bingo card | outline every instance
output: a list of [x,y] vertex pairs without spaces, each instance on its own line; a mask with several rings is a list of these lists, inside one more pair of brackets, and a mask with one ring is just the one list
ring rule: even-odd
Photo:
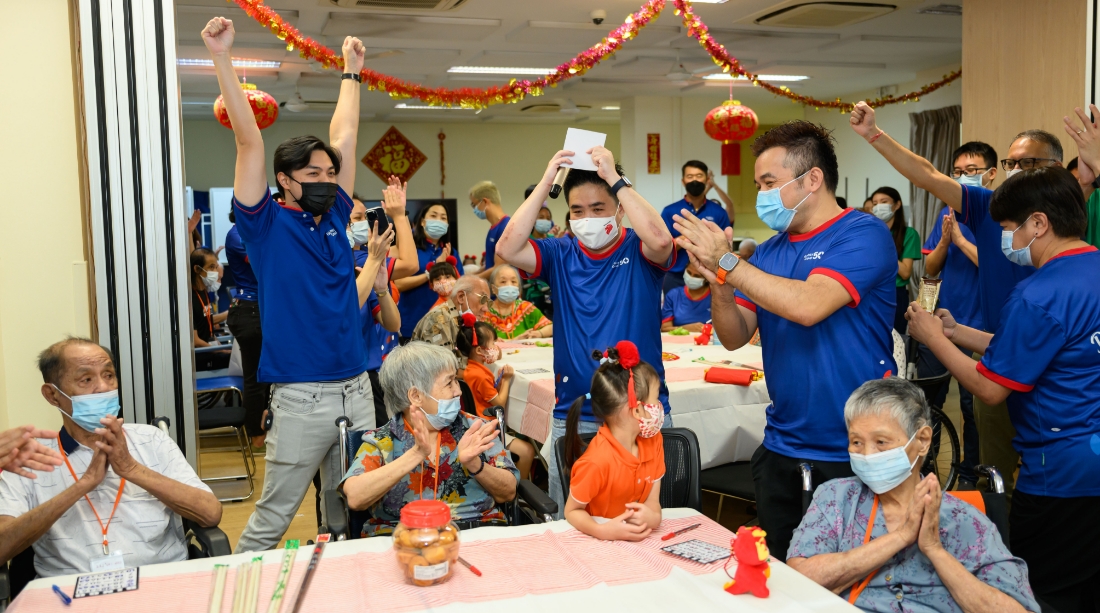
[[78,598],[129,591],[138,589],[138,568],[132,567],[84,575],[78,577],[73,598]]
[[699,563],[707,564],[728,558],[731,554],[730,549],[717,546],[697,539],[694,539],[661,548],[664,552]]

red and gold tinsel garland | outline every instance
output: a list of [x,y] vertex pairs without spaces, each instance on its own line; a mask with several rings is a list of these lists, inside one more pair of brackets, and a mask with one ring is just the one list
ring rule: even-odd
[[[737,59],[729,54],[727,50],[710,35],[707,26],[694,12],[689,0],[673,0],[676,15],[680,15],[689,36],[695,38],[724,72],[744,76],[756,86],[763,88],[776,95],[788,98],[795,102],[818,109],[823,108],[837,109],[842,113],[850,113],[856,103],[842,102],[839,97],[831,102],[797,94],[785,86],[778,86],[759,79],[757,75],[745,70]],[[899,96],[889,96],[867,101],[868,105],[874,108],[893,104],[919,101],[920,96],[929,94],[960,78],[962,73],[958,70],[946,75],[939,81],[926,85],[919,90]]]
[[[529,95],[536,96],[542,95],[545,88],[554,87],[560,82],[582,75],[618,50],[626,40],[636,36],[642,28],[659,16],[665,5],[665,0],[648,0],[638,11],[627,16],[623,24],[611,31],[606,38],[555,69],[552,74],[533,80],[512,80],[506,85],[487,88],[431,88],[409,82],[365,68],[361,71],[362,81],[371,90],[385,91],[394,99],[417,98],[430,105],[451,106],[479,109],[495,104],[519,102]],[[327,68],[343,68],[343,58],[311,38],[303,36],[295,27],[287,23],[271,8],[265,5],[262,0],[232,0],[250,16],[286,43],[288,52],[297,49],[301,57],[317,61]]]

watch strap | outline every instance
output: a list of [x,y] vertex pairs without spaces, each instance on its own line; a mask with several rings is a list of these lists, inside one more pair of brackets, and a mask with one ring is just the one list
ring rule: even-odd
[[726,280],[727,272],[724,268],[718,267],[715,273],[718,283],[724,285]]
[[617,194],[623,187],[627,187],[631,185],[626,179],[625,177],[621,177],[619,181],[614,184],[611,188],[611,192],[615,197]]
[[354,80],[357,82],[362,83],[362,76],[358,73],[342,73],[342,80]]

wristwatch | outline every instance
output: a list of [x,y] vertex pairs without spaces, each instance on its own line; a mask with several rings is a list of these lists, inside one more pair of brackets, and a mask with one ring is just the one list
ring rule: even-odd
[[341,78],[344,80],[354,80],[362,84],[362,79],[360,73],[343,73]]
[[716,272],[717,279],[720,284],[724,284],[727,276],[737,265],[740,261],[739,257],[731,252],[727,252],[720,258]]
[[617,193],[624,187],[633,187],[633,185],[627,177],[621,176],[619,181],[612,186],[610,190],[612,194],[617,197]]

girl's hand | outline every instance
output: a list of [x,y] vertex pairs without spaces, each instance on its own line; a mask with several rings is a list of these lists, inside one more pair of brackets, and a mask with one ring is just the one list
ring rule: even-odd
[[619,540],[635,542],[641,541],[649,536],[652,530],[644,525],[639,525],[631,521],[636,512],[628,508],[624,513],[599,526],[600,530],[600,534],[599,538],[603,540]]
[[660,524],[661,517],[649,507],[642,503],[632,503],[625,504],[628,511],[633,510],[634,514],[628,522],[651,528],[655,528]]
[[553,158],[551,159],[545,172],[542,181],[545,185],[549,186],[553,184],[553,181],[558,171],[560,166],[569,166],[573,164],[572,157],[575,153],[568,150],[561,150],[555,154]]
[[514,377],[514,367],[510,364],[508,364],[503,366],[501,370],[502,374],[502,378],[509,380]]

